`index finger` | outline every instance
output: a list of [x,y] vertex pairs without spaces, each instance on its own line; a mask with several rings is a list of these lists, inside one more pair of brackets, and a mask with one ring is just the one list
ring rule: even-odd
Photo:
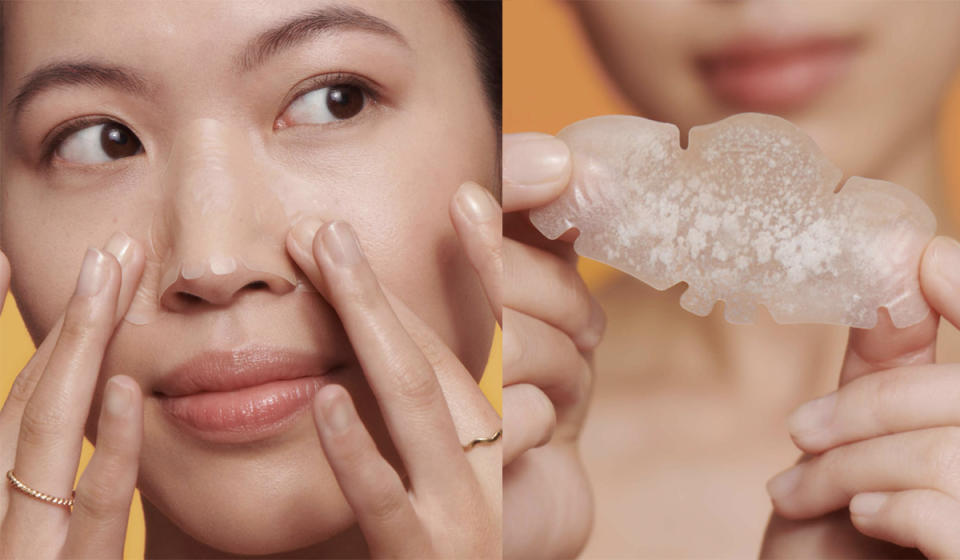
[[566,187],[570,179],[571,165],[569,148],[563,141],[551,135],[540,133],[503,134],[503,154],[502,163],[503,185],[503,212],[511,212],[534,208],[545,205],[557,197]]
[[[461,486],[469,467],[457,437],[452,418],[435,373],[429,362],[406,332],[387,300],[366,260],[350,227],[341,221],[322,225],[313,238],[310,257],[304,254],[302,242],[310,234],[299,229],[292,234],[300,250],[291,252],[294,258],[338,313],[383,416],[388,430],[414,485],[448,488]],[[314,277],[316,265],[323,278],[322,284]]]
[[935,238],[928,245],[921,262],[920,281],[924,295],[930,305],[948,321],[960,329],[960,243],[949,237],[940,236]]
[[[60,336],[64,321],[64,314],[62,313],[44,339],[37,348],[33,355],[15,379],[13,384],[0,412],[0,426],[13,425],[12,433],[18,430],[22,411],[33,392],[43,371],[47,364]],[[117,302],[117,308],[113,321],[114,327],[121,321],[133,298],[143,270],[145,257],[143,247],[134,240],[122,253],[118,247],[126,236],[122,234],[115,234],[106,244],[105,249],[116,257],[120,262],[122,270],[122,280]],[[114,244],[111,249],[111,240]]]

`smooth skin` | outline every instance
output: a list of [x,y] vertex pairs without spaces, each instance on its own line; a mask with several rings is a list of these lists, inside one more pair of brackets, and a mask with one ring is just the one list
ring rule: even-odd
[[[314,397],[314,417],[321,443],[342,491],[355,514],[371,557],[495,557],[500,555],[500,442],[478,446],[465,454],[457,432],[492,434],[499,429],[500,419],[479,392],[466,425],[456,427],[435,371],[440,368],[461,370],[450,378],[470,384],[473,378],[437,334],[381,286],[365,258],[351,227],[343,222],[321,224],[305,219],[287,236],[289,254],[340,316],[376,398],[410,480],[407,485],[376,447],[343,386],[328,384]],[[31,486],[57,496],[69,496],[76,475],[83,432],[103,354],[113,332],[128,307],[143,268],[143,249],[134,241],[118,233],[104,251],[93,251],[78,284],[98,290],[91,296],[78,287],[61,321],[18,377],[0,415],[3,469],[15,468]],[[3,484],[0,523],[0,557],[122,557],[126,525],[137,476],[143,429],[142,395],[134,380],[118,374],[107,383],[94,456],[77,486],[74,512],[33,499]],[[499,210],[489,191],[469,182],[460,188],[451,204],[451,218],[489,293],[500,291],[495,252],[500,231]],[[11,266],[0,252],[0,296],[7,295]],[[411,325],[424,348],[416,342],[404,325]]]
[[586,543],[593,523],[593,498],[580,457],[578,442],[593,385],[592,351],[600,341],[605,327],[605,314],[576,271],[576,256],[567,240],[548,242],[530,226],[526,210],[549,203],[565,189],[570,177],[569,150],[563,142],[547,134],[504,134],[503,178],[505,223],[503,332],[504,336],[504,556],[508,558],[563,558],[576,556]]
[[[857,536],[854,532],[903,547],[916,548],[928,558],[956,558],[960,553],[960,451],[960,370],[956,364],[935,364],[935,347],[940,319],[960,326],[960,304],[955,296],[960,290],[960,244],[951,238],[937,237],[926,249],[920,270],[921,286],[934,312],[920,324],[899,331],[886,322],[871,330],[852,329],[838,390],[799,407],[789,419],[790,433],[796,445],[808,455],[802,463],[778,475],[767,484],[776,512],[767,533],[762,556],[783,557],[810,554],[833,556],[878,556],[903,552]],[[813,534],[828,535],[815,551],[810,549]],[[849,507],[849,519],[845,511],[827,515]]]

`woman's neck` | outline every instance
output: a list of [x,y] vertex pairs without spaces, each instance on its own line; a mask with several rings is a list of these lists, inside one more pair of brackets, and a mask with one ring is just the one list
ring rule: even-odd
[[[202,543],[186,533],[174,524],[148,500],[142,497],[146,534],[144,558],[210,559],[235,558],[239,555],[224,552]],[[244,556],[251,558],[282,558],[286,559],[305,558],[369,558],[369,552],[358,528],[355,524],[352,528],[318,545],[292,551],[282,551],[275,554],[251,556]]]

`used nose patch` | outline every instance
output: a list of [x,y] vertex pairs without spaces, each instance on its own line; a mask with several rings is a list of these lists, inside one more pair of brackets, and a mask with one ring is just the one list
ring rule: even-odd
[[573,246],[578,254],[607,263],[661,290],[685,281],[689,286],[680,301],[682,307],[699,316],[708,315],[718,299],[725,302],[725,318],[732,323],[752,323],[757,304],[765,306],[777,323],[826,323],[868,328],[876,325],[878,308],[887,308],[895,327],[906,327],[920,322],[930,312],[919,287],[919,262],[925,247],[935,234],[936,220],[921,198],[897,184],[853,176],[835,191],[844,175],[799,128],[779,117],[748,113],[733,116],[715,123],[690,129],[688,149],[680,149],[678,127],[629,115],[596,117],[569,125],[557,135],[570,146],[573,166],[570,187],[555,201],[530,213],[532,224],[552,240],[575,227],[580,233]]
[[204,286],[213,293],[228,288],[227,280],[235,275],[289,285],[290,290],[316,291],[287,255],[284,246],[285,233],[304,211],[323,212],[318,200],[310,209],[299,206],[306,196],[299,191],[307,187],[294,179],[294,185],[274,185],[284,177],[269,175],[254,153],[247,132],[211,119],[199,119],[180,130],[173,144],[154,207],[156,211],[149,228],[147,244],[147,266],[132,305],[125,318],[130,323],[143,326],[157,318],[170,291],[188,290],[192,286]]

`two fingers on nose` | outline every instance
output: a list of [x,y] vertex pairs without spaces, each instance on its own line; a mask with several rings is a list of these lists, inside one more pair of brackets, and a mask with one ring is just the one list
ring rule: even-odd
[[[142,247],[126,235],[118,234],[109,240],[104,250],[89,249],[84,257],[76,287],[63,315],[28,365],[18,376],[0,417],[4,440],[17,432],[15,470],[30,485],[50,494],[66,497],[70,495],[76,473],[84,429],[106,348],[134,293],[143,269],[144,257]],[[24,500],[11,500],[11,511],[18,506],[25,513],[35,512],[41,516],[57,510],[23,495]]]

